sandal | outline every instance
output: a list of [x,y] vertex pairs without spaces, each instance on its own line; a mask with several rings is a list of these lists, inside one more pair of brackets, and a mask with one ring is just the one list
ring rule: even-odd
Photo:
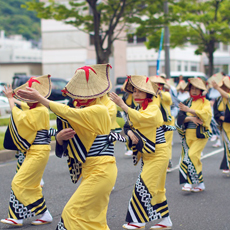
[[158,230],[163,229],[172,229],[172,226],[168,226],[160,224],[157,224],[149,228],[152,229]]
[[182,189],[182,191],[189,192],[191,192],[192,188],[193,187],[183,186]]
[[194,189],[193,187],[191,191],[194,192],[201,192],[205,190],[198,187],[194,187]]
[[20,219],[20,221],[21,223],[18,222],[19,220],[16,220],[11,218],[7,218],[5,219],[1,219],[1,222],[5,224],[8,224],[14,226],[23,226],[23,223]]
[[36,220],[31,222],[32,225],[39,225],[48,224],[52,222],[53,221],[46,221],[39,219]]
[[[145,227],[145,223],[144,225],[143,224],[143,223],[127,223],[129,224],[124,224],[122,227],[126,229],[144,229]],[[143,225],[142,227],[139,225]]]

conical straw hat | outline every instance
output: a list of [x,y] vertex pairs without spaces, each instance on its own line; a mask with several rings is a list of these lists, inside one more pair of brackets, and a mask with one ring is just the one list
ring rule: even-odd
[[70,80],[62,91],[64,96],[67,95],[72,98],[85,99],[90,99],[100,97],[107,93],[111,90],[112,86],[110,79],[109,68],[113,68],[108,64],[95,64],[97,65],[85,66],[77,69],[74,75],[71,80]]
[[154,76],[151,76],[150,79],[152,82],[159,84],[165,84],[165,79],[160,76],[156,76],[158,75]]
[[230,88],[230,78],[227,76],[225,76],[225,78],[224,76],[222,80],[219,84],[219,85],[221,88],[224,84],[229,90]]
[[207,81],[209,83],[209,87],[212,87],[212,81],[214,81],[218,84],[220,84],[224,76],[223,76],[222,72],[218,72],[218,73],[212,75]]
[[148,77],[140,75],[131,75],[127,77],[128,81],[125,82],[124,88],[126,92],[133,93],[134,87],[140,90],[141,91],[148,93],[152,95],[157,95],[158,87],[156,84],[152,83]]
[[206,88],[204,81],[200,78],[189,78],[188,81],[187,85],[184,90],[187,91],[189,91],[190,85],[192,85],[201,90],[204,90],[205,92]]
[[184,90],[187,85],[187,84],[184,80],[180,80],[180,81],[176,88],[177,91],[182,90]]
[[51,78],[50,80],[51,75],[45,75],[37,77],[32,77],[24,84],[20,86],[13,90],[13,96],[17,99],[24,101],[24,102],[33,103],[38,102],[33,100],[27,99],[25,99],[19,96],[17,93],[19,89],[26,90],[26,87],[28,87],[36,89],[43,97],[47,98],[50,96],[51,92]]

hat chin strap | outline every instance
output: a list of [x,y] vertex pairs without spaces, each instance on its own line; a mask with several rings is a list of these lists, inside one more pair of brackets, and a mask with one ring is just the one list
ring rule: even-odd
[[94,98],[92,99],[88,99],[86,103],[85,101],[84,103],[79,101],[79,99],[75,99],[73,100],[77,102],[77,104],[76,106],[78,107],[83,106],[88,106],[91,102],[95,100]]

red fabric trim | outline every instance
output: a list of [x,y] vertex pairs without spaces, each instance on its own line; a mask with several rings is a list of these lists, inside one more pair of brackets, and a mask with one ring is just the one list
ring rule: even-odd
[[26,82],[28,82],[28,86],[31,87],[33,82],[39,83],[40,85],[40,82],[36,79],[34,78],[36,77],[32,77]]
[[168,226],[160,224],[156,224],[156,225],[153,226],[159,226],[163,228],[169,227]]
[[30,109],[31,109],[35,108],[38,104],[38,101],[37,103],[33,103],[30,107],[29,105]]
[[72,102],[76,101],[77,102],[76,107],[85,106],[86,106],[95,99],[88,99],[86,103],[82,103],[78,100],[80,99],[76,99]]
[[16,225],[18,225],[18,223],[12,220],[7,218],[7,219],[4,220],[10,221]]
[[85,71],[86,77],[87,82],[88,82],[89,76],[89,70],[91,70],[96,74],[97,74],[95,70],[89,66],[84,66],[82,67],[77,69],[77,70],[82,69]]
[[144,98],[146,99],[133,99],[137,102],[142,102],[141,107],[142,105],[142,108],[144,111],[147,107],[149,102],[152,102],[152,99],[148,98]]
[[202,96],[201,92],[199,95],[196,95],[194,96],[190,94],[190,98],[191,97],[193,101],[195,101],[201,98],[204,103],[204,100],[205,96]]
[[42,219],[38,219],[35,221],[39,221],[43,223],[45,223],[49,221],[40,220]]
[[138,228],[142,228],[140,226],[128,223],[127,225]]

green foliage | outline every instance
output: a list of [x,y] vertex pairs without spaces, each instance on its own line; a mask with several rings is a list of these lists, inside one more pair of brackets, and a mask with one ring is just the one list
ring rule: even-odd
[[37,12],[38,17],[46,19],[54,19],[72,25],[82,31],[89,33],[94,34],[95,47],[97,58],[97,63],[106,63],[112,51],[112,45],[115,40],[124,39],[124,37],[121,32],[129,29],[130,25],[133,21],[138,21],[142,15],[146,12],[147,0],[115,0],[99,1],[95,0],[79,1],[68,1],[68,4],[64,4],[60,2],[56,2],[53,0],[49,0],[48,4],[43,2],[38,2],[35,0],[31,1],[26,3],[24,7],[25,7],[29,10]]
[[36,13],[29,11],[28,12],[25,8],[21,8],[21,5],[26,3],[25,2],[29,0],[0,0],[0,30],[5,30],[5,32],[7,36],[17,34],[21,34],[24,38],[28,39],[39,40],[40,38],[40,19],[36,17]]
[[221,42],[225,44],[229,44],[230,36],[230,1],[224,0],[208,0],[204,1],[194,0],[180,0],[176,1],[169,1],[169,13],[167,14],[162,13],[164,8],[161,1],[155,1],[156,5],[154,4],[147,8],[148,12],[146,13],[147,19],[142,20],[141,22],[137,22],[139,26],[136,33],[147,36],[148,41],[146,43],[147,49],[154,48],[158,49],[160,40],[161,28],[168,24],[170,32],[170,46],[173,48],[186,45],[189,43],[198,46],[194,54],[200,55],[205,52],[209,58],[210,71],[210,75],[212,75],[213,67],[213,54],[216,49],[216,43]]

